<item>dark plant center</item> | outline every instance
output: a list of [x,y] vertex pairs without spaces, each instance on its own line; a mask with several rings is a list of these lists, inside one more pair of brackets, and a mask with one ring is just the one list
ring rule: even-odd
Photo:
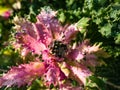
[[60,41],[55,41],[52,48],[52,52],[56,57],[60,57],[61,58],[65,56],[67,50],[67,46]]

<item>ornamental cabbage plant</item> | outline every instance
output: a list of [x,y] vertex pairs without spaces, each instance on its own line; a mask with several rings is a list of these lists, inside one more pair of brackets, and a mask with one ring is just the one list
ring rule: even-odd
[[[20,53],[21,57],[25,58],[26,57],[31,57],[28,62],[24,63],[20,65],[11,67],[10,70],[1,77],[0,78],[0,87],[5,87],[3,86],[9,87],[16,86],[20,87],[26,85],[31,85],[33,81],[37,78],[41,78],[42,82],[46,88],[50,88],[51,86],[52,85],[58,89],[61,90],[83,90],[85,85],[86,85],[86,79],[90,76],[94,75],[93,68],[94,68],[100,64],[99,58],[102,50],[99,46],[101,45],[91,45],[88,39],[84,39],[83,41],[76,41],[77,35],[82,31],[82,27],[78,27],[78,23],[76,23],[69,25],[67,24],[63,26],[57,19],[56,16],[57,12],[50,10],[46,10],[42,9],[40,13],[36,17],[37,22],[31,22],[27,19],[16,16],[13,21],[14,25],[14,29],[16,33],[14,36],[15,40],[12,44],[15,49],[16,50],[20,51]],[[77,85],[73,85],[71,81],[75,81],[78,82]]]

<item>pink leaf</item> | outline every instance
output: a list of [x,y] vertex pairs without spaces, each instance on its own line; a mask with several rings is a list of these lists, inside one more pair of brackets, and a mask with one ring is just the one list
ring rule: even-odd
[[77,60],[78,61],[83,59],[84,57],[84,56],[78,49],[75,49],[71,50],[71,51],[68,55],[68,57],[72,59],[73,60]]
[[92,75],[91,71],[85,66],[81,64],[78,66],[71,66],[70,68],[74,76],[77,80],[78,82],[82,82],[85,86],[86,82],[86,78]]
[[94,54],[88,54],[87,53],[85,62],[86,66],[91,66],[95,67],[95,66],[99,65],[99,61],[98,63],[97,58]]
[[[59,21],[55,18],[56,12],[52,11],[46,12],[48,11],[42,10],[41,12],[37,17],[40,22],[46,26],[46,27],[49,31],[49,34],[50,32],[54,40],[55,39],[60,40],[61,38],[61,34],[63,33],[61,33],[63,29]],[[43,16],[44,16],[44,17],[43,18]]]
[[64,38],[66,42],[70,42],[76,35],[79,31],[76,27],[76,25],[71,25],[67,27],[64,33]]
[[40,41],[47,46],[50,44],[52,40],[51,31],[50,31],[44,26],[45,25],[40,22],[36,22],[34,25],[34,29],[36,32],[37,36],[37,40]]
[[20,18],[17,16],[16,16],[13,21],[13,22],[15,25],[14,30],[15,28],[18,32],[22,32],[20,31],[24,32],[23,31],[29,35],[33,38],[37,39],[37,37],[36,33],[34,29],[34,24],[33,24],[25,19],[24,18]]
[[1,88],[3,86],[11,87],[13,85],[18,85],[18,87],[23,86],[21,85],[29,84],[27,85],[31,84],[32,81],[38,77],[42,75],[43,75],[43,74],[45,71],[45,64],[41,62],[32,62],[28,64],[24,64],[17,66],[19,67],[12,67],[7,73],[3,75],[4,76],[0,78],[0,84]]
[[18,43],[22,44],[24,48],[25,47],[28,48],[28,49],[37,54],[41,54],[41,51],[45,50],[46,48],[44,44],[42,42],[38,41],[30,36],[26,34],[16,34],[16,38],[18,39]]

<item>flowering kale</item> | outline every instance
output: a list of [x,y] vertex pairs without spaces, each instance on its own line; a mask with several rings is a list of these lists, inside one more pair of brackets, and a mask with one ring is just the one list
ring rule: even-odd
[[[34,57],[34,61],[29,63],[30,64],[24,64],[20,65],[17,67],[11,67],[10,71],[9,71],[0,78],[0,87],[5,86],[9,87],[13,85],[18,85],[19,87],[26,84],[30,85],[32,81],[38,77],[39,77],[43,78],[43,82],[46,86],[50,87],[50,85],[59,86],[57,87],[61,90],[65,89],[67,90],[76,89],[80,90],[83,88],[79,87],[85,85],[86,81],[86,77],[87,78],[93,74],[89,68],[87,67],[94,67],[100,63],[97,60],[98,58],[95,53],[99,51],[100,51],[99,46],[95,45],[93,46],[89,45],[89,41],[85,40],[76,45],[71,41],[76,38],[77,33],[82,29],[78,28],[77,27],[77,23],[70,25],[65,26],[63,27],[60,23],[55,17],[57,13],[51,10],[48,11],[42,10],[40,14],[36,16],[37,22],[33,23],[23,18],[14,17],[14,22],[15,25],[14,29],[15,29],[17,33],[15,35],[16,42],[14,42],[13,47],[14,45],[15,49],[20,49],[21,51],[21,55],[25,57],[30,53],[34,56],[34,55],[38,54],[36,55],[38,56]],[[74,86],[70,83],[70,79],[79,82],[79,83],[76,87]]]

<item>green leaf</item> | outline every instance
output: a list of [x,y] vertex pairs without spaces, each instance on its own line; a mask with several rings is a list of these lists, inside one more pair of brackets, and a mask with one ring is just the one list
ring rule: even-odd
[[74,80],[71,80],[71,82],[73,86],[77,86],[78,84],[78,82]]
[[37,20],[35,15],[34,14],[30,14],[30,21],[32,22],[36,22]]
[[66,0],[66,2],[67,6],[71,6],[73,4],[74,0]]
[[111,31],[112,25],[108,23],[109,24],[107,24],[100,28],[99,32],[104,36],[109,37],[111,35]]
[[[94,76],[90,76],[87,81],[86,86],[92,87],[96,87],[101,90],[107,90],[105,88],[105,84],[103,80]],[[90,79],[91,82],[89,82]]]
[[65,22],[66,17],[63,12],[61,13],[60,13],[59,17],[59,21],[63,23]]
[[115,41],[115,43],[118,44],[120,44],[120,33],[116,36]]
[[[90,24],[87,24],[89,20],[89,18],[86,18],[84,17],[78,21],[77,24],[77,28],[79,29],[80,27],[80,31],[82,34],[86,32],[86,27]],[[81,31],[81,29],[82,29],[82,30]]]
[[83,27],[81,28],[84,28],[88,26],[87,22],[88,24],[89,18],[86,18],[84,17],[77,22],[77,27],[79,28]]

